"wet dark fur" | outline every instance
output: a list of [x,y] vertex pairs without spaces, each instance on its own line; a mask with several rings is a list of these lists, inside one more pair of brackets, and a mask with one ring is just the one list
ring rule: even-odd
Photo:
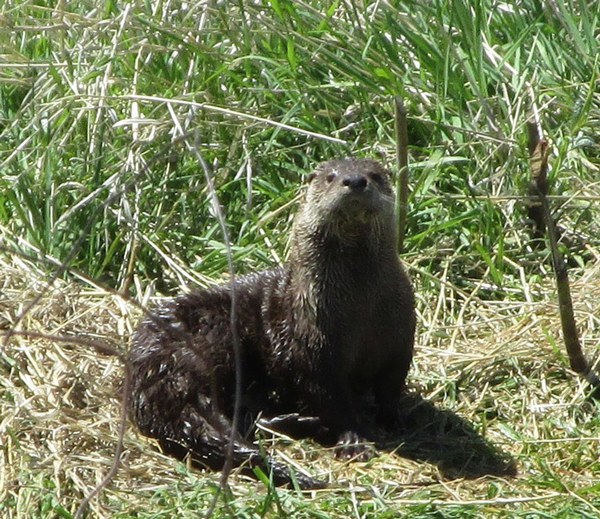
[[[320,165],[312,176],[306,198],[295,220],[289,261],[283,267],[239,279],[235,285],[242,360],[242,425],[236,433],[233,465],[258,466],[271,471],[276,485],[291,481],[287,468],[273,460],[265,460],[251,441],[257,414],[273,418],[288,413],[317,417],[319,425],[338,437],[338,454],[350,456],[361,453],[360,440],[366,432],[356,403],[371,395],[379,421],[390,425],[397,415],[397,405],[412,358],[415,323],[413,289],[396,255],[396,226],[394,216],[394,197],[388,172],[374,160],[337,159]],[[226,285],[171,299],[142,322],[133,339],[130,357],[133,373],[132,416],[143,434],[159,439],[163,449],[181,458],[189,454],[196,463],[217,469],[223,467],[234,405],[235,370],[230,323],[231,288]],[[319,482],[303,475],[295,476],[303,487],[319,486]],[[290,421],[301,426],[302,419],[295,415]]]

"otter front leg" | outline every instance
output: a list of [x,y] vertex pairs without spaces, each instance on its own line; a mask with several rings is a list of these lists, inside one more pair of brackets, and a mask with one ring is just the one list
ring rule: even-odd
[[404,366],[400,366],[395,369],[391,368],[384,369],[379,373],[374,386],[374,390],[377,407],[376,421],[388,430],[393,430],[398,426],[400,417],[400,409],[399,405],[401,397],[405,387],[405,379],[407,370]]
[[372,446],[363,437],[349,386],[340,376],[328,378],[328,383],[323,384],[321,390],[317,392],[318,402],[321,409],[320,415],[324,423],[328,424],[337,436],[337,442],[334,451],[337,458],[346,459],[352,459],[360,461],[366,461],[372,457],[374,453]]

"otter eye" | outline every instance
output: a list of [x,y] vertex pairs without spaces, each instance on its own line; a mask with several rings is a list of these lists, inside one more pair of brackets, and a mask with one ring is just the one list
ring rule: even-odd
[[326,176],[326,180],[329,184],[330,183],[335,179],[337,175],[335,172],[331,172]]
[[381,184],[383,181],[384,180],[382,174],[373,172],[369,174],[369,177],[375,182],[379,184]]

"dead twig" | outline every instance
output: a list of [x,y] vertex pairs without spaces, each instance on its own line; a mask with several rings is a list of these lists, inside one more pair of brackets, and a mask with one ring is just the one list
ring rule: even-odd
[[547,177],[548,165],[548,143],[542,136],[536,124],[528,121],[531,179],[530,188],[530,193],[534,193],[537,198],[537,214],[542,217],[536,224],[535,232],[542,232],[545,227],[551,252],[553,266],[557,287],[560,316],[564,340],[570,363],[571,368],[586,379],[594,388],[594,395],[600,394],[600,377],[593,371],[584,354],[580,343],[575,320],[566,263],[559,249],[556,228],[546,196],[548,189]]
[[398,252],[401,253],[404,248],[405,231],[407,218],[408,188],[408,145],[407,122],[406,110],[403,102],[401,96],[396,96],[394,100],[395,114],[396,149],[397,169],[397,190],[396,207],[398,227]]

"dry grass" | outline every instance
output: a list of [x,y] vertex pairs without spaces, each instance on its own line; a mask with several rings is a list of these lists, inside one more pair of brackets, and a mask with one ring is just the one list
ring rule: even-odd
[[[399,449],[405,457],[385,453],[368,463],[342,464],[311,442],[290,442],[280,438],[269,446],[286,459],[332,481],[331,489],[304,495],[292,491],[265,489],[262,484],[234,476],[228,503],[217,514],[256,517],[294,513],[297,517],[362,517],[411,512],[413,517],[425,517],[439,509],[445,518],[476,513],[505,517],[554,510],[558,517],[567,504],[574,513],[600,514],[600,501],[593,493],[599,473],[598,450],[600,427],[597,405],[586,399],[587,386],[569,371],[563,354],[553,284],[523,287],[522,301],[483,301],[476,291],[468,295],[449,284],[440,284],[440,292],[430,300],[420,299],[421,328],[418,354],[411,378],[414,392],[434,405],[423,404],[410,416],[420,433],[407,437]],[[0,327],[9,331],[24,307],[43,290],[44,294],[18,326],[19,330],[81,338],[81,344],[69,345],[61,341],[13,336],[0,352],[0,439],[0,515],[7,518],[71,516],[84,496],[90,493],[110,468],[118,436],[122,366],[117,358],[99,354],[86,343],[86,338],[105,341],[123,352],[140,311],[114,295],[80,282],[57,282],[51,289],[37,268],[17,258],[2,257],[0,269]],[[191,517],[206,509],[218,482],[217,474],[190,471],[182,464],[160,454],[152,443],[128,426],[121,468],[111,485],[92,503],[93,517]],[[584,347],[589,355],[597,358],[600,329],[600,262],[588,268],[573,285],[573,294]],[[511,477],[489,468],[490,458],[501,466],[510,457],[515,462],[519,476]],[[445,456],[443,445],[449,438],[465,444]]]

